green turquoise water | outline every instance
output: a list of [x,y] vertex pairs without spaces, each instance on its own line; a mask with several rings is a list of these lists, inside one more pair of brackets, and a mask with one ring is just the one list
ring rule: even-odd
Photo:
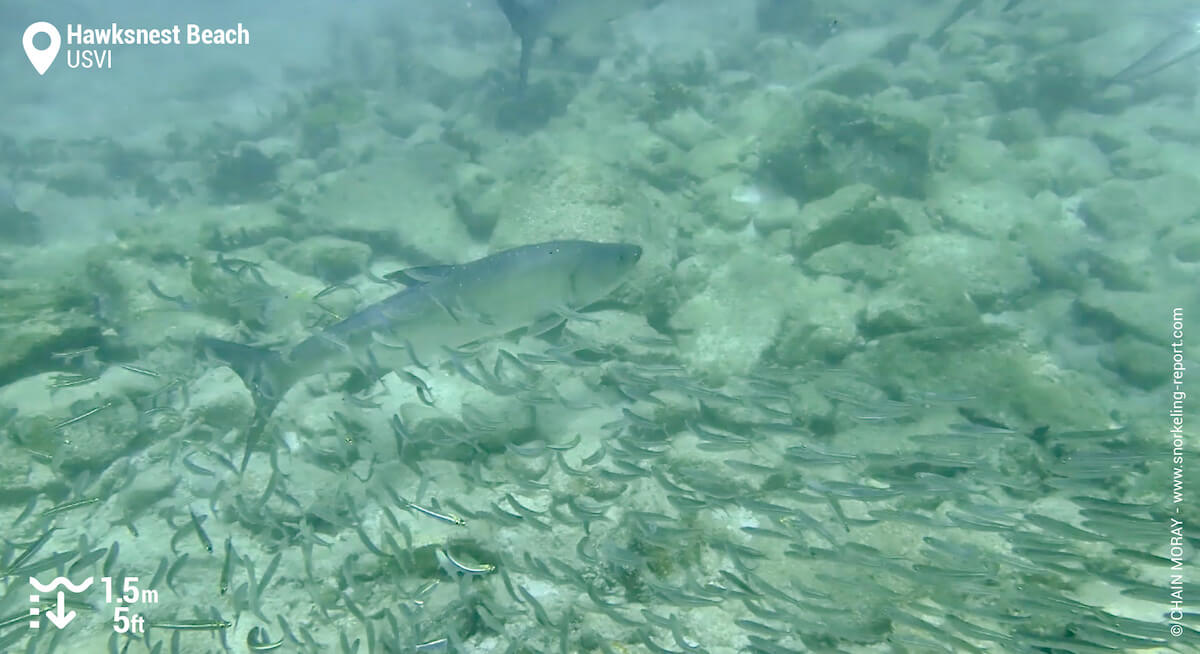
[[[5,82],[0,134],[0,652],[26,652],[1014,652],[1200,652],[1191,585],[1195,558],[1190,328],[1200,256],[1196,17],[1173,1],[1140,9],[1087,2],[738,0],[734,2],[536,2],[425,2],[136,8],[117,5],[30,7],[0,1],[0,66]],[[495,280],[487,303],[444,291],[420,329],[420,354],[393,328],[354,342],[352,355],[268,399],[248,348],[215,359],[196,340],[213,338],[282,351],[432,274],[518,246],[568,239],[638,244],[643,254],[618,288],[582,311],[569,303],[497,337],[495,299],[576,292],[590,284],[588,264],[554,266],[543,282]],[[60,52],[40,75],[23,52],[26,27],[43,19],[59,32]],[[176,24],[185,43],[98,45],[75,41],[124,28],[123,40],[172,39]],[[186,44],[190,27],[239,41],[239,23],[249,43]],[[509,18],[532,46],[526,83],[519,83],[519,42]],[[39,590],[58,576],[87,588]]]

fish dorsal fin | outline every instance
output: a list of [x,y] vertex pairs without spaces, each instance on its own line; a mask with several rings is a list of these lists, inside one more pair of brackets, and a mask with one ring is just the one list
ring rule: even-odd
[[382,279],[403,284],[407,286],[415,286],[446,277],[454,270],[455,264],[422,266],[405,269],[386,274]]

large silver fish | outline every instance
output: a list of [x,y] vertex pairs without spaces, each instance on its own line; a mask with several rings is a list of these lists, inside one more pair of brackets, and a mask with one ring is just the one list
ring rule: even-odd
[[518,70],[520,90],[526,86],[534,48],[538,40],[544,36],[560,41],[578,33],[586,31],[635,11],[652,8],[663,0],[497,0],[513,31],[520,38],[521,50]]
[[416,363],[428,364],[444,358],[446,349],[501,335],[555,316],[566,316],[609,295],[641,258],[642,250],[638,245],[574,241],[555,241],[505,250],[469,263],[411,269],[398,275],[413,285],[330,326],[285,351],[273,351],[211,338],[201,338],[198,344],[229,364],[246,383],[256,399],[256,416],[248,434],[247,454],[286,391],[304,377],[328,371],[363,370],[378,375]]
[[1173,33],[1140,58],[1119,72],[1111,78],[1110,83],[1127,83],[1147,77],[1200,53],[1200,22],[1196,22]]
[[[960,0],[951,12],[941,21],[928,38],[930,42],[939,46],[945,42],[947,30],[968,13],[975,10],[982,4],[982,0]],[[1009,0],[1001,9],[1002,12],[1008,12],[1017,6],[1023,0]]]

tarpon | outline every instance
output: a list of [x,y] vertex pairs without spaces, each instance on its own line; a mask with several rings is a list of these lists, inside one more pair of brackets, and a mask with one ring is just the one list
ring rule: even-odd
[[534,47],[543,35],[559,42],[575,34],[592,29],[634,11],[651,8],[663,0],[496,0],[522,45],[518,68],[519,88],[524,89],[526,85]]
[[1169,35],[1140,58],[1119,72],[1110,79],[1110,83],[1128,83],[1147,77],[1194,56],[1200,53],[1200,20]]
[[[945,42],[947,30],[958,22],[966,14],[975,10],[982,4],[982,0],[961,0],[951,12],[941,21],[928,38],[929,42],[939,46]],[[1015,8],[1023,0],[1009,0],[1000,11],[1007,12]]]
[[360,370],[375,378],[389,371],[444,360],[447,350],[569,315],[607,296],[616,288],[641,257],[642,250],[638,245],[574,241],[554,241],[502,251],[468,263],[410,269],[389,277],[409,280],[412,285],[314,334],[289,349],[274,351],[211,338],[201,338],[198,344],[229,364],[250,388],[256,400],[256,416],[248,434],[247,454],[286,391],[301,379],[325,371]]

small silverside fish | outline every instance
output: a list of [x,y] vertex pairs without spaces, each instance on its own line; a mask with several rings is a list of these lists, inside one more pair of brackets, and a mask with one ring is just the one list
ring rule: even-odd
[[152,622],[146,625],[151,628],[177,630],[223,630],[233,627],[232,623],[226,620],[220,620],[218,621],[184,621],[162,622]]
[[246,642],[248,649],[252,652],[265,652],[274,650],[280,648],[284,643],[284,638],[280,637],[277,641],[271,642],[269,636],[264,628],[260,626],[256,626],[249,631]]
[[440,513],[410,502],[406,504],[410,508],[430,517],[459,526],[466,526],[467,522],[462,518],[457,516]]
[[47,509],[41,513],[42,517],[50,516],[73,509],[85,506],[99,502],[100,498],[88,498],[65,503]]
[[489,564],[481,564],[477,567],[472,567],[464,564],[454,559],[446,549],[438,549],[436,553],[439,564],[441,568],[448,576],[455,577],[459,574],[470,576],[480,576],[492,573],[496,570],[496,566]]
[[115,402],[109,401],[77,416],[68,419],[54,426],[54,430],[56,431],[83,420],[107,408],[114,406]]
[[94,375],[70,374],[60,374],[54,376],[51,381],[51,388],[66,388],[88,384],[99,380],[100,378]]
[[227,537],[225,544],[225,556],[220,579],[220,594],[223,595],[227,593],[229,588],[232,569],[233,548],[231,537]]
[[189,509],[191,520],[198,537],[206,551],[211,555],[213,552],[213,546],[212,542],[203,528],[201,524],[201,521],[194,511]]

